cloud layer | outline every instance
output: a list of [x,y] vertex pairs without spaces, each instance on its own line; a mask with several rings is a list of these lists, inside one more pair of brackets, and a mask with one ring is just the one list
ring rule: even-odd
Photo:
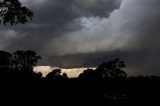
[[93,67],[99,64],[103,61],[116,57],[122,57],[127,63],[131,74],[160,74],[159,70],[160,50],[159,44],[160,40],[160,29],[160,11],[160,0],[84,0],[86,1],[78,0],[21,0],[25,6],[26,5],[32,9],[34,13],[34,18],[32,22],[28,24],[24,25],[19,25],[15,27],[11,27],[9,26],[5,27],[1,25],[0,32],[0,49],[6,49],[4,50],[14,51],[18,49],[32,49],[38,52],[43,58],[40,64],[47,65],[53,65],[59,67],[80,67],[89,66]]

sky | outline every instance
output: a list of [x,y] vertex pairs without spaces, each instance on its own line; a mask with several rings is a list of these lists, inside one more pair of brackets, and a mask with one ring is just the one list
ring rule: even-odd
[[[65,73],[66,73],[69,78],[76,78],[82,73],[84,72],[82,71],[89,69],[87,68],[61,68],[61,72],[62,76],[64,72]],[[36,66],[35,68],[34,66],[34,71],[38,73],[39,72],[41,72],[44,78],[48,73],[49,73],[56,69],[60,69],[60,68],[56,67],[46,66]],[[94,70],[96,69],[94,68],[89,68]]]
[[0,25],[0,49],[13,52],[13,51],[30,49],[35,51],[42,56],[42,60],[39,63],[39,65],[66,68],[96,67],[104,61],[107,61],[119,57],[126,62],[127,68],[127,73],[134,75],[140,74],[155,75],[160,75],[160,31],[160,0],[20,0],[24,6],[26,6],[34,12],[34,16],[32,21],[25,25],[9,26]]

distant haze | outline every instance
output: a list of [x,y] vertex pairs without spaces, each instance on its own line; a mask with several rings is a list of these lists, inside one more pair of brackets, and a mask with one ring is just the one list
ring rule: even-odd
[[[81,73],[84,73],[82,72],[88,68],[78,68],[64,69],[62,67],[61,71],[62,73],[66,73],[67,74],[69,78],[74,78],[78,77]],[[44,66],[36,66],[38,67],[34,67],[34,71],[37,72],[41,72],[42,73],[44,77],[50,72],[55,69],[60,69],[56,67]],[[90,69],[94,69],[96,68],[92,68]]]

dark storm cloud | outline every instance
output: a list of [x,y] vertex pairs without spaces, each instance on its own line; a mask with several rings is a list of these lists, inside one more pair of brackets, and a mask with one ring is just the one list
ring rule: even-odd
[[[127,51],[128,52],[128,56],[126,56],[126,60],[129,66],[133,68],[134,72],[131,73],[146,74],[160,75],[160,62],[159,64],[160,56],[160,31],[160,19],[159,21],[160,15],[160,11],[159,13],[160,7],[160,1],[158,0],[131,0],[129,1],[125,0],[123,4],[124,4],[124,7],[122,7],[121,14],[123,14],[122,18],[126,20],[126,21],[122,26],[121,24],[121,29],[124,35],[125,34],[132,35],[131,39],[130,39],[126,45],[129,46],[123,51]],[[130,10],[127,10],[127,8],[130,8]]]
[[[11,27],[7,28],[10,30],[11,29],[19,33],[20,34],[16,35],[21,37],[12,42],[15,44],[8,48],[22,49],[29,48],[33,49],[41,47],[42,49],[45,48],[45,43],[50,42],[50,39],[54,39],[54,37],[58,37],[63,35],[69,32],[77,30],[81,28],[81,27],[80,23],[78,19],[82,17],[96,16],[101,17],[108,17],[109,15],[112,11],[120,6],[120,2],[118,2],[122,0],[87,0],[83,1],[77,0],[39,0],[41,1],[35,0],[20,0],[25,3],[24,4],[24,5],[28,5],[33,11],[34,13],[34,17],[33,22],[27,25],[19,25],[15,27]],[[39,48],[38,50],[42,52]],[[3,28],[0,29],[3,30]],[[12,46],[16,45],[15,46],[15,47]],[[29,44],[27,43],[30,42]]]
[[48,62],[53,64],[49,64],[54,67],[56,66],[66,68],[74,68],[89,67],[96,67],[100,64],[105,61],[107,61],[117,58],[125,59],[126,55],[128,55],[128,53],[124,53],[123,51],[123,53],[118,51],[114,51],[110,52],[100,52],[80,54],[65,55],[61,56],[53,56],[49,57],[52,59],[45,59],[50,61]]
[[160,74],[159,59],[160,61],[160,29],[160,1],[158,0],[21,0],[24,4],[28,6],[32,9],[34,13],[34,17],[32,22],[28,24],[24,25],[19,25],[15,27],[8,27],[1,26],[0,33],[0,49],[12,51],[19,49],[32,49],[37,51],[43,58],[40,64],[47,65],[52,65],[60,67],[74,67],[95,66],[99,64],[104,61],[117,57],[121,57],[126,60],[126,63],[128,67],[129,73],[134,74]]
[[[112,58],[121,57],[125,60],[127,65],[128,73],[133,74],[141,74],[160,75],[160,66],[159,62],[160,58],[160,46],[159,48],[160,42],[160,19],[159,21],[160,15],[159,11],[160,9],[160,1],[156,0],[140,0],[142,1],[136,0],[123,0],[120,10],[114,11],[108,19],[91,18],[86,18],[84,27],[88,30],[82,29],[84,30],[79,30],[62,37],[58,38],[50,45],[54,45],[59,43],[55,42],[61,40],[61,44],[65,45],[66,48],[60,49],[59,44],[55,46],[59,48],[59,53],[63,53],[70,54],[74,53],[77,55],[67,55],[58,57],[59,62],[61,62],[61,66],[65,67],[68,66],[73,67],[75,66],[80,67],[89,65],[94,67],[102,61],[106,61]],[[110,53],[116,54],[111,57]]]
[[[46,50],[46,46],[48,46],[47,42],[52,42],[53,39],[66,34],[70,32],[78,30],[82,28],[81,24],[80,23],[80,18],[83,17],[108,17],[111,12],[116,9],[120,6],[121,0],[87,0],[83,1],[79,0],[21,0],[23,3],[32,9],[34,13],[34,17],[32,22],[26,25],[19,25],[15,27],[7,27],[1,26],[1,31],[5,30],[6,32],[11,30],[17,33],[14,40],[7,40],[9,41],[9,45],[5,46],[7,45],[5,43],[1,44],[3,48],[2,49],[14,50],[19,49],[32,49],[37,51],[43,55],[45,55],[46,52],[50,52],[50,50]],[[54,52],[56,52],[56,48],[52,47],[54,48],[50,48],[54,50],[50,55],[54,55]],[[10,36],[7,34],[5,34],[5,36]],[[62,40],[58,41],[56,42],[62,42],[60,41]],[[62,45],[60,46],[64,46],[66,45]]]
[[[66,28],[67,30],[66,26],[69,27],[68,25],[76,24],[75,21],[75,19],[85,16],[84,17],[96,16],[101,17],[108,17],[111,12],[120,6],[120,1],[122,0],[87,0],[83,1],[79,0],[46,0],[40,4],[37,6],[36,7],[36,2],[30,6],[33,10],[35,15],[33,25],[38,26],[39,29],[39,26],[44,27],[47,29],[48,27],[51,31],[56,30],[61,30]],[[76,27],[70,27],[72,28],[67,28],[69,29],[73,29]],[[31,0],[30,2],[32,2]]]

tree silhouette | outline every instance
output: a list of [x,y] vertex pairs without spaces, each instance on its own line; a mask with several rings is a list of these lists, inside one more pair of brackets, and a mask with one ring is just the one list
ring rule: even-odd
[[33,69],[33,67],[37,65],[38,60],[42,58],[36,54],[36,52],[30,50],[24,51],[20,50],[13,53],[13,60],[14,68],[17,70],[21,70],[25,68],[32,69]]
[[6,67],[10,67],[10,66],[12,62],[12,54],[8,52],[2,51],[0,51],[0,68]]
[[0,0],[0,23],[3,23],[5,25],[8,23],[12,25],[15,25],[20,23],[24,24],[30,20],[31,20],[33,16],[33,12],[26,7],[22,6],[22,4],[18,1],[20,0]]
[[29,51],[17,51],[13,53],[13,56],[11,53],[3,51],[0,51],[0,78],[3,79],[19,79],[17,80],[22,79],[30,80],[37,79],[41,79],[42,75],[41,73],[37,73],[33,71],[33,67],[36,66],[37,63],[40,58],[40,56],[37,56],[36,52],[28,50]]
[[64,72],[62,76],[61,73],[61,69],[54,69],[54,70],[46,75],[46,79],[53,80],[57,80],[68,79],[67,73],[66,75]]
[[126,78],[127,76],[127,75],[123,69],[124,67],[125,69],[125,65],[124,61],[121,61],[118,57],[117,59],[110,61],[106,63],[106,62],[103,63],[96,69],[100,76],[100,77],[107,78]]
[[123,69],[124,67],[125,69],[125,65],[124,61],[120,61],[120,60],[118,57],[117,59],[107,62],[102,63],[96,70],[89,69],[85,70],[82,74],[79,75],[79,78],[84,79],[100,79],[115,78],[126,78],[127,76],[127,75]]
[[63,73],[62,76],[64,79],[68,79],[68,75],[65,73]]
[[8,52],[2,51],[0,51],[0,78],[3,79],[9,78],[9,73],[11,72],[12,68],[12,54]]
[[90,79],[94,78],[95,74],[94,71],[96,70],[90,69],[86,69],[88,70],[83,70],[85,71],[81,74],[79,76],[80,79]]

